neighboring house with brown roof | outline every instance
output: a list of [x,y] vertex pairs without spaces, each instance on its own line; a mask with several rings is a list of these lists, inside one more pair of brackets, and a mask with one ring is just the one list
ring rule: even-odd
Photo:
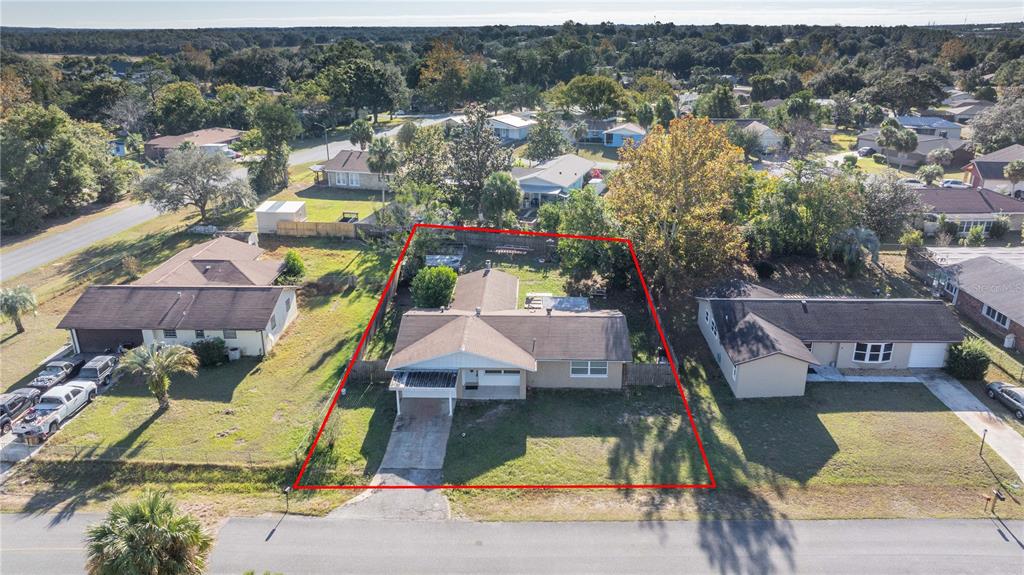
[[413,309],[403,315],[394,349],[385,369],[394,375],[389,388],[396,392],[398,402],[403,397],[425,397],[448,398],[450,407],[455,399],[525,399],[528,387],[620,389],[622,385],[624,365],[632,361],[632,350],[625,316],[617,310],[596,310],[574,311],[523,309],[518,306],[519,278],[500,270],[488,268],[458,276],[451,307],[440,309]]
[[1004,177],[1004,168],[1011,162],[1017,160],[1024,160],[1024,145],[1015,144],[991,153],[976,157],[963,169],[968,175],[968,183],[976,188],[988,188],[1001,194],[1020,197],[1024,195],[1024,181],[1020,181],[1015,184]]
[[775,297],[726,298],[698,297],[698,325],[725,378],[737,398],[803,396],[809,367],[820,366],[842,369],[879,369],[940,368],[944,366],[948,345],[962,340],[961,326],[941,300],[909,299],[799,299]]
[[960,235],[965,235],[972,227],[981,226],[987,233],[996,219],[1001,217],[1007,219],[1010,230],[1017,231],[1021,230],[1024,219],[1024,202],[984,188],[961,189],[953,188],[920,188],[912,190],[919,196],[925,211],[932,221],[924,221],[921,226],[926,233],[934,233],[937,229],[937,216],[945,215],[948,221],[958,223]]
[[229,128],[209,128],[178,135],[158,136],[144,143],[144,155],[151,160],[162,160],[167,152],[179,148],[183,143],[188,142],[197,147],[213,145],[226,145],[238,141],[244,133],[243,131]]
[[100,352],[123,345],[138,345],[159,342],[187,345],[201,339],[220,338],[231,348],[238,348],[243,356],[260,356],[268,353],[298,314],[295,287],[273,285],[283,266],[283,261],[260,259],[263,249],[230,238],[222,237],[183,250],[130,285],[94,286],[87,288],[57,326],[68,330],[76,353]]
[[325,174],[325,184],[330,187],[357,189],[380,190],[384,188],[384,182],[378,174],[372,172],[368,165],[369,152],[360,150],[343,150],[321,166],[314,166]]
[[987,256],[980,256],[944,267],[939,276],[944,296],[949,298],[957,309],[972,319],[985,330],[1004,338],[1003,346],[1024,352],[1024,269],[1016,265]]

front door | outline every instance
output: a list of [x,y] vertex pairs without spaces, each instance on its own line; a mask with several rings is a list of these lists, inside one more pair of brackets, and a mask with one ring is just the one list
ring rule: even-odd
[[463,383],[465,389],[477,389],[479,384],[479,375],[478,370],[474,369],[468,369],[463,372]]

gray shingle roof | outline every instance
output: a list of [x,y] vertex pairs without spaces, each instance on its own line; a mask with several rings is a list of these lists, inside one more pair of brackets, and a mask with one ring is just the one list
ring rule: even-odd
[[[913,299],[817,299],[761,298],[706,298],[713,314],[723,346],[734,362],[747,361],[775,353],[781,353],[813,362],[803,344],[817,341],[826,342],[954,342],[962,340],[962,331],[958,321],[941,300]],[[778,330],[791,335],[793,339],[785,337]]]
[[955,280],[960,290],[965,293],[1001,312],[1015,322],[1024,325],[1024,270],[1010,264],[985,256],[981,256],[946,267],[946,272],[955,276]]
[[277,278],[283,266],[283,260],[258,260],[265,250],[227,237],[221,237],[210,241],[182,250],[134,282],[135,285],[195,286],[202,285],[270,285]]
[[1015,144],[1005,148],[977,157],[972,162],[985,180],[1001,180],[1006,179],[1002,171],[1008,163],[1015,160],[1024,160],[1024,145],[1019,144]]
[[368,174],[372,173],[368,165],[368,161],[369,153],[366,151],[354,150],[343,150],[328,161],[323,164],[323,170],[333,172],[352,172]]
[[56,327],[66,329],[210,329],[263,330],[267,324],[278,300],[285,288],[265,286],[222,286],[184,287],[123,285],[119,286],[94,286],[88,287]]
[[483,311],[508,310],[517,308],[519,281],[517,277],[497,269],[485,269],[464,274],[459,276],[456,283],[455,292],[451,306],[452,308],[467,311],[473,311],[479,306]]

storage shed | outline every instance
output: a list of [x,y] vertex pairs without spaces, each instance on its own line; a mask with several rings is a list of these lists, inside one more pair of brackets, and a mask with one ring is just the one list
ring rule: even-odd
[[277,228],[278,221],[294,221],[301,222],[307,220],[305,201],[266,201],[257,207],[255,211],[257,218],[258,233],[276,234]]

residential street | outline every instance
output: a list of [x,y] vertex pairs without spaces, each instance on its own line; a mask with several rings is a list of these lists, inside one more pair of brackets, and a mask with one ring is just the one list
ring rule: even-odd
[[[249,570],[288,573],[580,573],[871,573],[1019,573],[1024,563],[1023,522],[992,520],[938,520],[743,522],[603,523],[502,523],[341,520],[291,516],[229,520],[220,531],[209,572],[238,574]],[[101,519],[101,515],[80,513],[52,525],[56,515],[0,515],[2,561],[0,569],[5,575],[81,573],[84,559],[82,536],[86,526]]]
[[[27,244],[23,247],[11,249],[0,255],[0,281],[4,281],[32,270],[87,247],[97,242],[154,218],[160,213],[154,208],[143,203],[100,218],[95,219],[62,233]],[[327,156],[324,144],[294,149],[289,158],[289,166],[318,161],[326,161]],[[332,155],[342,150],[350,150],[359,148],[345,139],[330,142],[330,151]],[[419,125],[431,125],[444,120],[449,115],[438,115],[415,119]],[[377,136],[394,137],[400,127],[378,132]],[[240,168],[232,172],[238,177],[245,177],[246,169]]]

